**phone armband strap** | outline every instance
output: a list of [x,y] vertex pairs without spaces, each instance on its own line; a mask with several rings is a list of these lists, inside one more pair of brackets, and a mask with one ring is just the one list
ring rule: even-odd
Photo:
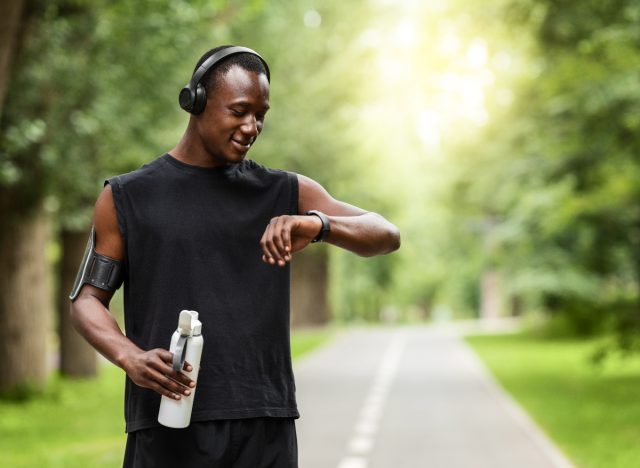
[[100,254],[95,251],[95,227],[92,227],[85,252],[71,292],[69,297],[72,301],[75,300],[84,284],[90,284],[106,291],[114,291],[118,289],[122,283],[123,279],[122,270],[122,262],[104,255]]

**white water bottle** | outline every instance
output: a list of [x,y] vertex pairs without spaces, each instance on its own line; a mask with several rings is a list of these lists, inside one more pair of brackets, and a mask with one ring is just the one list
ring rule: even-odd
[[[201,334],[202,325],[198,318],[198,312],[185,310],[180,311],[178,329],[173,333],[169,350],[174,353],[173,366],[174,371],[181,371],[196,383],[199,369],[203,345],[203,338]],[[165,426],[173,428],[184,428],[189,426],[196,386],[187,397],[184,393],[179,400],[177,400],[162,396],[158,417],[158,422]],[[185,359],[193,367],[191,372],[182,371]]]

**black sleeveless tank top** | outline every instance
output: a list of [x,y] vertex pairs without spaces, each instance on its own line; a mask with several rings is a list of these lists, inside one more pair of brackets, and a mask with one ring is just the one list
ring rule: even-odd
[[[204,348],[194,401],[192,421],[262,417],[298,417],[289,343],[289,310],[290,270],[262,263],[259,241],[271,217],[286,214],[297,214],[298,186],[296,174],[269,169],[249,160],[223,168],[204,168],[187,165],[166,154],[136,171],[109,179],[106,183],[111,185],[120,230],[125,247],[124,280],[125,331],[128,338],[144,350],[160,347],[168,349],[171,336],[177,327],[179,312],[184,309],[196,310],[203,325]],[[160,395],[151,390],[138,387],[127,376],[125,390],[125,415],[127,432],[157,425]]]

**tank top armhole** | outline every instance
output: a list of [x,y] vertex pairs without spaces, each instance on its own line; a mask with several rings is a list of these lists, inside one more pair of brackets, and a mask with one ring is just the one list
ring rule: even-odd
[[126,222],[123,209],[123,197],[121,185],[119,178],[116,176],[104,181],[104,186],[110,185],[112,189],[113,198],[119,230],[125,247],[125,255],[126,257],[127,235]]
[[299,194],[298,179],[297,174],[288,171],[288,177],[290,192],[290,214],[296,215],[300,213],[298,211],[299,207]]

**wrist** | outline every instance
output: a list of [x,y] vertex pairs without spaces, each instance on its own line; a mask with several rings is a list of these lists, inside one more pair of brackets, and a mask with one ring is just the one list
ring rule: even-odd
[[126,372],[130,365],[134,357],[136,350],[123,350],[116,355],[113,361],[117,366]]
[[115,357],[113,361],[118,367],[126,372],[126,368],[127,368],[129,360],[129,354],[127,353],[121,353],[116,356]]
[[329,235],[330,231],[330,223],[329,219],[327,215],[317,210],[309,210],[304,215],[317,217],[321,222],[321,227],[319,232],[315,238],[310,242],[314,243],[319,242],[325,239]]

